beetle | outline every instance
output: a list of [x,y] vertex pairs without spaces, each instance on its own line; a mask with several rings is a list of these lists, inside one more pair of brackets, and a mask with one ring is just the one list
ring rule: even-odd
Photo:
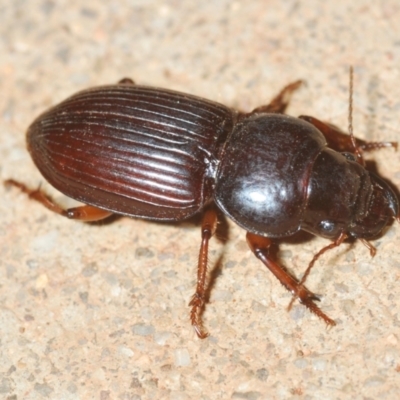
[[[27,133],[27,146],[34,162],[46,180],[58,190],[85,205],[63,209],[40,189],[32,189],[10,178],[6,183],[17,187],[52,211],[68,218],[84,221],[98,221],[114,213],[157,221],[180,221],[202,212],[201,243],[198,262],[196,291],[190,303],[191,323],[200,339],[209,335],[202,324],[201,315],[205,303],[208,247],[217,225],[217,208],[247,232],[247,242],[252,252],[300,302],[329,325],[336,325],[315,303],[320,298],[303,285],[316,259],[327,250],[340,245],[347,238],[360,239],[374,254],[374,247],[367,241],[380,235],[385,227],[394,219],[398,219],[399,206],[396,194],[384,180],[364,167],[362,152],[382,147],[397,146],[391,142],[365,142],[313,117],[302,116],[296,118],[283,114],[293,93],[301,84],[301,80],[289,84],[268,104],[245,113],[196,96],[154,87],[137,85],[131,79],[123,79],[117,84],[92,88],[79,92],[40,115],[29,127]],[[302,279],[297,279],[277,263],[268,252],[274,239],[292,236],[301,230],[330,239],[331,243],[315,255]]]

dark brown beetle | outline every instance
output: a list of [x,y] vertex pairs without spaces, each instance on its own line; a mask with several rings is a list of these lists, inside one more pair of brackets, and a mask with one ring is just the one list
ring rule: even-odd
[[[32,123],[27,133],[28,148],[35,163],[43,175],[57,190],[87,205],[64,210],[39,190],[31,190],[13,179],[6,182],[18,187],[51,210],[68,218],[89,221],[101,220],[113,213],[159,221],[178,221],[188,218],[205,209],[202,225],[202,238],[198,264],[198,276],[196,292],[191,302],[191,322],[200,338],[208,336],[201,323],[201,314],[205,299],[208,245],[216,229],[217,217],[215,208],[205,206],[213,202],[228,216],[247,231],[247,241],[252,251],[296,298],[329,325],[336,324],[313,303],[319,298],[304,286],[304,282],[315,260],[328,249],[339,245],[348,237],[362,240],[373,253],[374,249],[366,240],[378,236],[389,222],[398,217],[398,201],[395,194],[384,181],[364,168],[361,152],[385,146],[396,146],[392,143],[368,143],[348,135],[332,126],[310,117],[293,118],[282,114],[293,91],[300,85],[300,81],[288,85],[270,103],[246,114],[202,98],[169,90],[136,85],[127,78],[118,84],[81,91],[41,115]],[[291,236],[300,230],[304,230],[334,241],[315,255],[302,280],[297,280],[275,262],[269,254],[271,239]]]

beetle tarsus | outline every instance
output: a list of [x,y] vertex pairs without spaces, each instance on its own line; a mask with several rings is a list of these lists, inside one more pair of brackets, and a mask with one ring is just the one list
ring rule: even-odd
[[311,300],[303,301],[299,301],[306,307],[314,314],[320,318],[325,322],[327,326],[335,326],[336,322],[330,318]]
[[201,319],[201,315],[204,309],[205,302],[203,298],[196,292],[189,304],[192,307],[190,315],[191,323],[198,337],[202,339],[206,338],[210,335],[204,328]]
[[32,199],[40,203],[48,209],[66,218],[88,222],[98,221],[108,217],[113,213],[93,206],[86,205],[65,209],[59,205],[49,196],[40,189],[40,185],[37,189],[31,189],[19,182],[12,179],[9,179],[3,182],[7,186],[12,186],[16,187],[26,194]]

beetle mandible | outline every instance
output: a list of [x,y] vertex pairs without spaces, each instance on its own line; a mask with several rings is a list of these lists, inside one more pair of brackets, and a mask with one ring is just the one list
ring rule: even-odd
[[[247,231],[247,242],[252,252],[300,302],[329,325],[336,324],[314,302],[320,298],[305,287],[304,282],[315,260],[328,249],[338,246],[347,238],[360,239],[373,253],[375,248],[367,241],[381,234],[385,226],[399,215],[398,199],[388,184],[376,175],[366,170],[363,164],[362,151],[397,145],[390,142],[368,142],[354,138],[331,125],[311,117],[302,116],[295,118],[283,114],[293,92],[301,85],[300,81],[289,84],[267,105],[259,107],[248,113],[243,113],[209,100],[170,90],[137,85],[131,79],[123,79],[118,84],[93,88],[79,92],[40,115],[27,130],[27,145],[34,162],[46,180],[64,194],[85,204],[65,210],[39,189],[33,190],[10,178],[5,184],[16,186],[49,209],[63,216],[83,221],[102,220],[113,213],[159,221],[180,221],[203,211],[196,291],[191,301],[191,322],[200,339],[209,335],[202,325],[201,314],[205,303],[208,247],[217,225],[216,209],[207,205],[214,204],[226,215]],[[302,279],[296,279],[270,256],[269,251],[273,239],[291,236],[300,230],[330,239],[332,243],[315,255]]]

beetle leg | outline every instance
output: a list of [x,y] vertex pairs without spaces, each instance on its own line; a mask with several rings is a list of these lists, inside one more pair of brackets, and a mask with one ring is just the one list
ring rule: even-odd
[[332,326],[337,324],[325,314],[313,301],[319,301],[318,295],[317,296],[306,288],[303,284],[296,279],[287,271],[269,257],[269,248],[272,243],[270,239],[247,232],[246,239],[251,250],[258,259],[262,261],[265,266],[270,270],[286,289],[292,293],[304,305],[313,313],[322,319],[323,319],[326,324]]
[[288,105],[292,95],[294,91],[300,87],[303,82],[302,80],[298,80],[286,86],[280,91],[278,95],[273,98],[269,104],[258,107],[248,114],[250,115],[252,114],[263,113],[284,113]]
[[366,239],[360,238],[359,240],[365,245],[370,252],[370,256],[373,257],[376,255],[377,249],[368,241]]
[[[310,262],[303,276],[299,282],[300,285],[303,285],[315,264],[315,263],[325,252],[341,245],[348,237],[344,232],[342,232],[335,241],[324,247],[317,253],[313,256],[313,258]],[[368,244],[364,244],[370,249],[371,256],[375,255],[376,249],[368,242],[363,239],[360,240],[367,243]],[[291,309],[294,299],[292,299],[288,307],[289,311]],[[372,248],[373,250],[374,248],[375,252],[373,255],[372,253]]]
[[127,77],[123,78],[117,83],[120,85],[135,85],[135,82],[130,78],[125,78]]
[[[321,121],[313,117],[307,116],[299,116],[299,118],[304,120],[310,123],[316,127],[325,137],[327,141],[329,147],[336,151],[341,152],[348,152],[355,153],[355,149],[350,135],[341,131],[341,130],[333,125]],[[397,142],[368,142],[361,139],[355,138],[356,147],[362,151],[369,151],[386,147],[392,147],[397,150],[398,145]]]
[[86,205],[65,209],[60,206],[51,199],[51,198],[38,188],[39,189],[29,189],[28,187],[21,183],[12,179],[4,181],[5,185],[15,186],[28,195],[32,199],[36,200],[48,209],[58,214],[70,219],[74,219],[88,222],[93,221],[97,221],[106,218],[112,214],[111,212],[92,206]]
[[202,221],[201,235],[202,239],[199,255],[198,264],[196,292],[188,305],[192,307],[190,315],[192,325],[194,328],[196,333],[199,338],[206,338],[209,334],[203,327],[201,317],[205,302],[206,290],[207,267],[208,261],[208,252],[209,242],[211,238],[215,233],[217,224],[217,214],[215,209],[211,208],[205,211]]

